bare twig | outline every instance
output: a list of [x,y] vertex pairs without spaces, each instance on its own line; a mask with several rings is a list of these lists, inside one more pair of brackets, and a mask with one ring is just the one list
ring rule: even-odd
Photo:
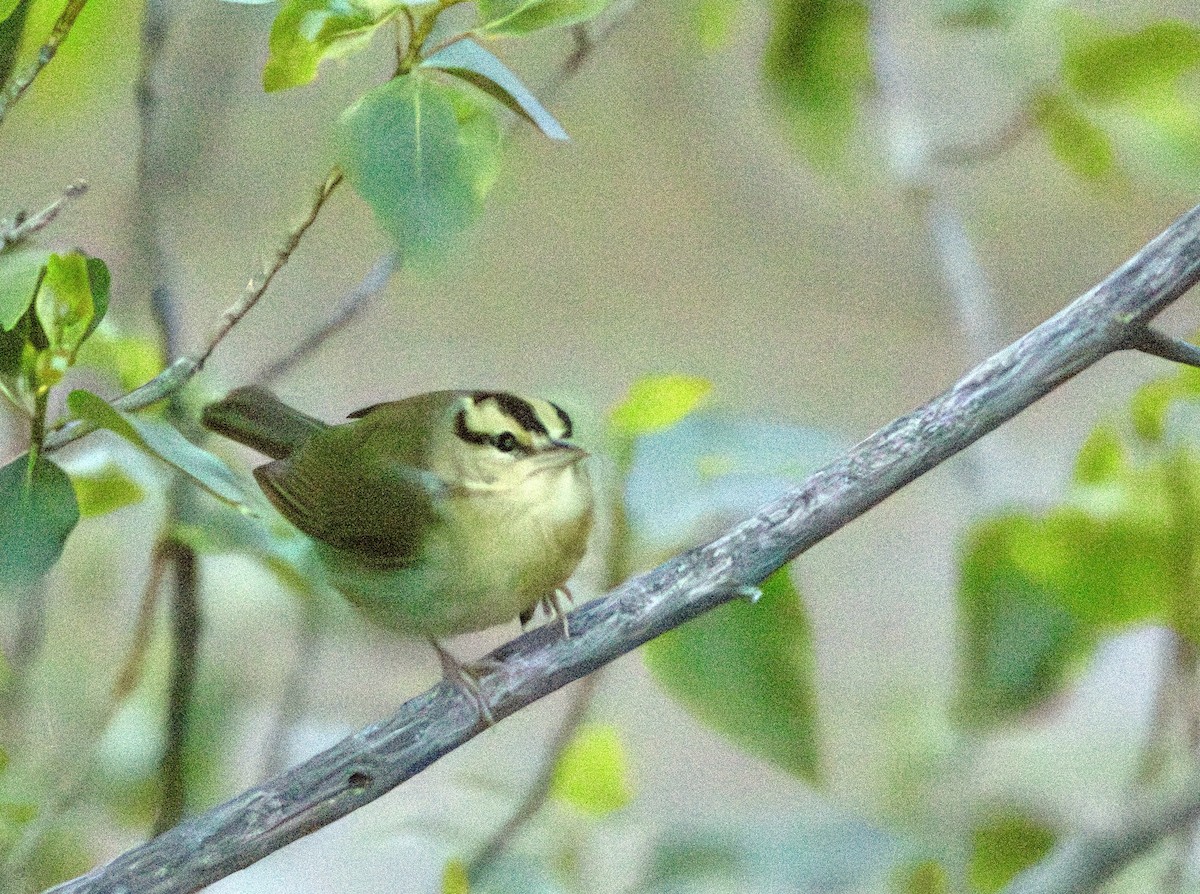
[[0,223],[0,251],[4,250],[46,227],[72,202],[86,193],[88,186],[84,180],[78,180],[66,187],[58,198],[42,209],[30,215],[19,214],[13,220]]
[[54,57],[69,33],[87,0],[68,0],[67,4],[52,28],[50,35],[39,49],[35,59],[19,74],[14,76],[0,94],[0,123],[4,120],[10,108],[19,101],[39,74]]
[[[572,638],[565,641],[551,625],[529,632],[492,653],[489,670],[477,676],[479,690],[497,721],[694,617],[728,601],[934,467],[987,434],[1072,377],[1127,344],[1129,329],[1142,326],[1200,279],[1200,210],[1199,206],[1179,219],[1112,275],[1055,316],[972,370],[950,389],[918,409],[895,420],[713,542],[676,557],[576,610],[571,617]],[[393,717],[358,732],[299,766],[189,820],[86,875],[53,889],[59,894],[135,890],[142,894],[189,894],[380,797],[485,729],[473,698],[446,680],[405,704]],[[1200,780],[1189,793],[1200,806]]]
[[340,170],[334,169],[317,189],[313,202],[306,216],[289,234],[283,245],[279,248],[272,263],[256,278],[249,282],[241,299],[233,304],[223,313],[218,325],[203,348],[195,356],[196,368],[201,368],[220,342],[257,302],[265,293],[275,276],[285,265],[307,231],[312,226],[325,203],[335,190],[344,180]]
[[573,740],[576,733],[590,710],[602,671],[597,671],[579,682],[573,698],[549,747],[542,767],[517,810],[484,846],[470,864],[469,874],[472,879],[476,878],[501,856],[524,827],[540,812],[550,793],[557,766],[563,753]]

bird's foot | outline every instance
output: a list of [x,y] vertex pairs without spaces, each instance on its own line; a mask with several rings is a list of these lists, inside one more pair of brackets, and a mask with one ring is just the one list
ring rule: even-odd
[[547,616],[555,617],[559,623],[564,639],[570,639],[570,631],[566,606],[574,604],[574,598],[569,588],[564,586],[555,590],[552,595],[544,596],[533,606],[520,613],[519,620],[523,630],[527,629],[532,621],[537,608],[541,607]]
[[488,669],[486,660],[469,665],[462,664],[436,640],[430,639],[430,643],[438,654],[444,678],[460,689],[474,702],[485,725],[489,727],[495,726],[495,721],[475,675],[476,670],[483,671]]

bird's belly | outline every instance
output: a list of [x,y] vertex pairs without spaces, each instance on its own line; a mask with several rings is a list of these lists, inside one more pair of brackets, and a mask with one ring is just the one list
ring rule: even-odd
[[582,558],[591,524],[590,488],[587,501],[575,500],[558,507],[537,504],[537,511],[512,512],[510,501],[475,496],[430,531],[416,561],[405,568],[373,569],[331,547],[318,545],[333,586],[374,622],[407,634],[437,638],[484,629],[513,619],[564,584]]

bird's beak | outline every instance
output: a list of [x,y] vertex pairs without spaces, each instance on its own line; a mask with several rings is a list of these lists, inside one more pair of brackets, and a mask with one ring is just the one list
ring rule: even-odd
[[550,447],[533,456],[527,458],[526,462],[532,463],[536,472],[563,468],[572,465],[589,456],[587,451],[577,446],[564,441],[552,441]]

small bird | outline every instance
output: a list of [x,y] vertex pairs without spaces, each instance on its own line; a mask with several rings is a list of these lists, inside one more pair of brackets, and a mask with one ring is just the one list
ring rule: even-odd
[[473,678],[437,641],[444,637],[486,628],[517,617],[527,624],[539,604],[557,614],[565,635],[570,635],[560,595],[584,553],[593,518],[593,493],[583,460],[589,454],[571,442],[573,421],[556,403],[497,391],[434,391],[352,412],[347,423],[330,425],[290,407],[263,388],[241,387],[203,410],[203,425],[273,458],[253,472],[264,494],[286,519],[311,538],[331,584],[372,621],[400,632],[428,638],[439,655],[445,675],[468,690],[489,726],[493,720]]

